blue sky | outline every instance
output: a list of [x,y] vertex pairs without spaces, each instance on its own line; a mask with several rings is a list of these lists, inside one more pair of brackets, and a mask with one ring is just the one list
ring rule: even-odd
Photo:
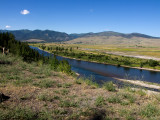
[[23,29],[28,29],[32,30],[39,29],[43,30],[47,29],[52,30],[69,33],[81,33],[92,32],[113,31],[125,33],[137,32],[160,37],[160,0],[0,0],[0,29],[16,30]]

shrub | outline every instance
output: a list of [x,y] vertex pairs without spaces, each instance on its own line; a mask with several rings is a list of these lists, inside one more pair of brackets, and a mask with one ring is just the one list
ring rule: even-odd
[[105,87],[103,88],[109,91],[116,91],[115,87],[112,81],[104,83],[103,87]]
[[158,61],[153,60],[149,60],[148,62],[149,66],[154,67],[158,65],[159,65]]

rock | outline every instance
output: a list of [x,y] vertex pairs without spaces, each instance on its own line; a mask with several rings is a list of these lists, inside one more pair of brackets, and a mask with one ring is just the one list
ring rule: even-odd
[[0,92],[0,103],[4,101],[9,99],[11,97],[4,95],[4,94]]

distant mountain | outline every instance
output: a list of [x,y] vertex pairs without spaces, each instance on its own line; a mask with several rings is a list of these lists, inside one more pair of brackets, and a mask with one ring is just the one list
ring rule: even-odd
[[114,36],[128,38],[136,37],[149,38],[153,38],[157,39],[155,38],[160,39],[158,37],[154,37],[147,35],[139,33],[133,33],[127,34],[121,33],[110,31],[105,31],[105,32],[91,33],[93,32],[88,33],[76,34],[69,34],[74,38],[84,37],[88,37],[103,36],[109,36],[107,37]]
[[[67,41],[73,39],[69,36],[71,35],[66,34],[66,33],[54,31],[48,30],[32,30],[34,31],[28,30],[14,30],[10,31],[7,31],[10,32],[15,35],[16,39],[21,41],[25,41],[40,42],[58,42]],[[0,30],[0,32],[7,32],[6,30]]]
[[[27,30],[8,30],[10,31],[4,30],[0,30],[0,32],[10,32],[15,35],[16,39],[21,41],[36,42],[58,42],[75,41],[74,43],[79,43],[79,41],[77,39],[83,39],[87,41],[88,38],[92,39],[97,38],[95,39],[99,39],[103,38],[102,42],[108,40],[106,39],[111,40],[110,38],[116,37],[116,39],[127,39],[138,38],[155,39],[160,39],[160,38],[138,33],[133,33],[127,34],[110,31],[106,31],[97,33],[91,33],[93,32],[88,33],[74,34],[68,34],[63,32],[59,32],[50,30],[29,30],[25,29]],[[100,41],[96,41],[97,43]],[[83,41],[84,43],[86,42],[84,41]],[[77,40],[77,42],[76,41]]]
[[91,33],[79,34],[71,34],[71,36],[75,39],[68,41],[66,41],[66,43],[73,44],[102,44],[113,45],[130,46],[159,46],[160,44],[160,38],[138,33],[133,33],[127,34],[110,31],[106,31],[108,32]]

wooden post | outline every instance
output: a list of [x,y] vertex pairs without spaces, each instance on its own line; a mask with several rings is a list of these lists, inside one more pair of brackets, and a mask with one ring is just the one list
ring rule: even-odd
[[3,47],[3,56],[5,52],[5,47]]

